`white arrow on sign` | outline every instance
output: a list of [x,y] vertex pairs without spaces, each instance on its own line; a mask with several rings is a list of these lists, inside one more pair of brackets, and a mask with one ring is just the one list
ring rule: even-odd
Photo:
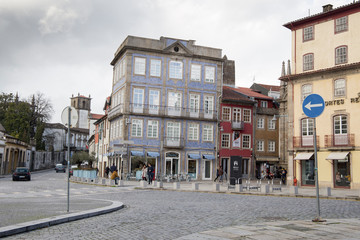
[[305,105],[305,108],[309,109],[311,112],[311,108],[316,107],[321,107],[324,105],[321,103],[315,104],[311,104],[311,102],[309,102],[309,103]]

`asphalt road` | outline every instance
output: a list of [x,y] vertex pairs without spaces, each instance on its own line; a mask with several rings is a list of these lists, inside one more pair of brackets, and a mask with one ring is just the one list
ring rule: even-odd
[[[195,233],[226,226],[233,226],[261,222],[285,220],[302,220],[314,218],[316,207],[314,199],[266,196],[233,195],[227,194],[192,192],[185,192],[150,190],[136,190],[130,187],[120,188],[103,187],[80,184],[71,184],[72,199],[83,202],[82,207],[93,207],[101,199],[115,200],[123,202],[127,207],[113,213],[59,225],[9,237],[5,239],[146,239],[173,239]],[[0,204],[14,200],[23,205],[30,201],[41,201],[40,207],[31,210],[36,218],[58,201],[62,203],[66,201],[66,179],[64,173],[44,172],[33,175],[33,182],[13,182],[8,179],[0,179]],[[360,202],[335,200],[321,200],[321,217],[326,218],[357,218],[360,214]],[[1,213],[0,222],[7,218],[11,213],[7,210]],[[17,212],[15,203],[13,211]]]

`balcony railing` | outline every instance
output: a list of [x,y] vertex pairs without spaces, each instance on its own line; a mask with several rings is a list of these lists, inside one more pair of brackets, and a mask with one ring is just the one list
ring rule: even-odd
[[216,120],[217,116],[217,112],[214,110],[195,109],[191,108],[186,108],[170,106],[151,105],[147,104],[133,104],[131,103],[127,105],[121,104],[109,109],[108,114],[109,121],[116,117],[123,114],[131,114],[150,115],[175,117],[184,118],[190,118],[203,119]]
[[184,148],[184,138],[178,137],[165,137],[164,140],[164,147],[171,148]]
[[336,134],[334,135],[325,135],[325,147],[354,147],[355,145],[355,135],[353,134]]
[[232,129],[235,130],[243,130],[244,128],[244,121],[234,122],[233,120],[232,125]]
[[[293,137],[293,140],[294,148],[301,148],[314,147],[314,136],[295,136],[297,137]],[[317,136],[317,146],[319,146],[319,136]]]

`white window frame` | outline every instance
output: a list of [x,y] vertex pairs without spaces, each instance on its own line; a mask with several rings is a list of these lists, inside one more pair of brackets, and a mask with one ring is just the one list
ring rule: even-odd
[[188,140],[193,141],[198,141],[199,139],[199,124],[195,123],[189,123],[188,128]]
[[134,137],[142,137],[143,135],[143,120],[139,119],[132,119],[131,130],[131,136]]
[[174,79],[183,79],[183,62],[179,61],[175,61],[171,60],[169,63],[169,78]]
[[275,152],[276,146],[276,142],[275,141],[271,141],[271,139],[268,143],[268,151],[271,152]]
[[346,80],[344,79],[336,79],[334,82],[334,96],[337,97],[341,97],[345,96],[346,90],[345,92],[346,88]]
[[244,122],[249,123],[251,123],[251,109],[245,109],[244,107],[243,112],[243,118]]
[[203,141],[206,142],[212,142],[213,140],[213,134],[214,130],[213,129],[213,125],[208,124],[204,124],[203,127],[203,133],[202,131]]
[[149,90],[149,110],[151,114],[152,112],[150,111],[157,111],[159,110],[160,100],[160,90],[150,89]]
[[144,107],[144,89],[140,88],[134,88],[133,91],[133,108],[136,109],[143,109]]
[[214,111],[214,96],[206,95],[204,97],[204,111],[205,115],[207,114],[211,115],[211,118]]
[[147,138],[158,138],[159,125],[159,121],[155,120],[148,120],[147,123]]
[[242,120],[241,116],[242,110],[241,108],[233,108],[233,117],[232,121],[235,122],[241,122]]
[[214,83],[215,81],[215,67],[213,66],[205,66],[205,82],[208,83]]
[[268,102],[266,101],[261,101],[261,107],[264,108],[268,108]]
[[153,77],[161,77],[161,60],[159,59],[150,59],[150,76]]
[[180,116],[181,115],[182,103],[182,93],[179,92],[169,91],[168,96],[168,113],[169,115],[173,115]]
[[262,117],[261,117],[257,119],[257,128],[260,129],[264,129],[265,127],[265,119]]
[[301,120],[301,135],[304,136],[313,136],[314,132],[314,122],[312,118],[305,118]]
[[191,81],[201,81],[201,65],[197,64],[191,64],[191,78],[190,76]]
[[222,133],[224,134],[221,134],[221,147],[224,148],[230,148],[230,134],[226,133]]
[[264,151],[264,141],[262,140],[258,140],[257,142],[257,146],[255,147],[257,147],[257,151]]
[[274,120],[271,118],[269,118],[268,121],[268,129],[271,130],[275,130],[276,128],[276,120]]
[[146,71],[146,58],[142,57],[134,57],[134,74],[137,75],[145,75]]
[[310,84],[305,84],[303,85],[302,85],[301,89],[301,93],[302,101],[308,96],[312,93],[312,85]]
[[181,126],[180,122],[167,122],[167,138],[170,138],[176,141],[180,140],[181,130]]
[[243,134],[242,137],[242,148],[245,149],[250,149],[251,147],[251,135],[245,134]]
[[348,134],[348,125],[349,121],[348,120],[348,116],[346,115],[338,115],[334,117],[334,135],[339,135]]
[[225,121],[230,121],[231,119],[231,108],[229,107],[222,107],[222,120]]
[[189,108],[190,112],[191,113],[199,113],[200,105],[200,95],[198,94],[190,94],[189,99],[190,103],[189,104],[190,110]]

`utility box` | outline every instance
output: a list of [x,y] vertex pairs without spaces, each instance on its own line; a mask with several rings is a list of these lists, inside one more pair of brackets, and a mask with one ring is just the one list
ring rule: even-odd
[[231,156],[230,161],[230,170],[230,185],[241,184],[242,184],[242,157],[240,156]]

